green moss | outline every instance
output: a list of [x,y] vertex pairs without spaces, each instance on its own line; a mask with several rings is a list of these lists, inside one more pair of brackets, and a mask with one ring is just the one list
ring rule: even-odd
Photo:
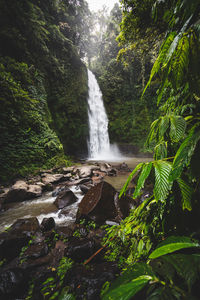
[[[86,68],[78,56],[77,51],[71,40],[61,32],[59,22],[66,22],[65,15],[60,14],[61,5],[55,1],[46,2],[25,0],[15,2],[2,0],[0,4],[0,80],[1,84],[0,97],[0,130],[1,134],[0,145],[0,180],[8,180],[20,175],[25,175],[36,171],[40,168],[69,163],[64,154],[76,153],[80,149],[86,149],[87,131],[87,75]],[[62,7],[62,11],[69,15],[67,6]]]

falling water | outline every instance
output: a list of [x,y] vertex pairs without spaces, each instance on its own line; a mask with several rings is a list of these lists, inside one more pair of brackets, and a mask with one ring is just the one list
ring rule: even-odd
[[89,89],[88,106],[89,130],[89,139],[88,143],[89,153],[89,159],[103,160],[112,159],[120,156],[119,150],[118,150],[117,146],[110,145],[108,130],[108,118],[105,109],[103,101],[102,94],[96,79],[93,73],[88,69],[88,85]]

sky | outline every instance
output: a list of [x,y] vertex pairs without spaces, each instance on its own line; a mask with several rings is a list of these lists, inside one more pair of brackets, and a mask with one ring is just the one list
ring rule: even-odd
[[97,10],[102,8],[103,5],[106,5],[109,9],[110,10],[112,9],[115,3],[119,3],[119,1],[117,0],[85,0],[88,2],[90,10],[93,11],[97,11]]

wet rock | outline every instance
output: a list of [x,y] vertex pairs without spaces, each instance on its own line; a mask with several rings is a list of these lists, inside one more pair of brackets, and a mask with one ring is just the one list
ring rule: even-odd
[[[56,232],[60,235],[65,238],[68,238],[72,236],[73,234],[74,228],[68,227],[64,227],[64,226],[62,227],[58,227]],[[74,227],[74,223],[72,226]]]
[[113,168],[110,168],[108,171],[108,176],[117,176],[117,170]]
[[91,178],[89,177],[85,178],[84,178],[76,180],[72,180],[71,182],[67,182],[66,185],[70,186],[74,185],[78,185],[86,183],[92,183]]
[[51,264],[52,266],[57,267],[59,264],[60,259],[63,257],[67,246],[63,241],[59,240],[58,240],[55,245],[54,249],[51,251],[52,261],[51,259]]
[[13,224],[9,230],[9,233],[16,234],[25,234],[30,235],[30,234],[35,232],[40,229],[38,219],[36,217],[32,217],[32,218],[23,219],[19,219]]
[[77,216],[77,220],[78,220],[82,217],[86,216],[93,220],[97,223],[103,223],[107,220],[115,220],[118,214],[115,205],[114,200],[114,196],[116,192],[115,190],[109,183],[105,182],[101,182],[89,190],[82,200],[79,205]]
[[95,170],[91,173],[95,176],[98,177],[102,177],[102,178],[106,176],[106,172],[104,172],[97,170]]
[[0,234],[0,260],[5,259],[7,260],[5,261],[9,261],[13,259],[18,256],[21,251],[22,247],[26,246],[28,242],[30,239],[31,238],[27,236],[22,234],[21,235],[17,234],[11,234],[9,231],[8,233],[4,233]]
[[24,252],[23,257],[24,258],[30,258],[34,259],[44,256],[48,254],[48,245],[47,247],[46,243],[42,242],[40,243],[34,244],[29,246],[27,250]]
[[101,169],[97,166],[93,165],[87,165],[85,166],[84,166],[77,168],[77,172],[80,178],[84,178],[89,177],[92,175],[93,170],[96,170]]
[[74,169],[73,165],[72,167],[64,167],[62,168],[62,172],[65,174],[72,173],[73,174]]
[[76,216],[76,212],[73,210],[72,210],[70,206],[68,207],[66,207],[62,209],[61,210],[58,215],[59,218],[64,217],[62,216],[70,217],[70,218],[75,220]]
[[37,197],[41,196],[42,192],[42,187],[38,185],[28,185],[25,181],[19,180],[11,187],[4,197],[4,203],[18,202],[31,199]]
[[87,259],[93,254],[94,254],[97,249],[95,246],[95,244],[94,240],[92,240],[85,238],[83,239],[73,238],[70,242],[65,252],[65,255],[77,262],[82,262],[86,259]]
[[100,171],[103,172],[107,173],[110,168],[111,170],[111,165],[106,163],[98,165],[100,166]]
[[56,197],[62,192],[67,189],[65,186],[63,186],[56,188],[52,193],[52,197]]
[[26,246],[28,242],[31,238],[31,235],[35,234],[36,231],[40,229],[39,224],[37,218],[31,218],[27,219],[20,219],[18,220],[10,227],[8,232],[3,232],[5,233],[0,234],[0,257],[5,259],[10,260],[18,256],[21,251],[22,247]]
[[64,174],[64,178],[66,181],[71,179],[72,175],[73,174],[69,173],[65,175]]
[[64,175],[62,174],[53,174],[45,173],[43,174],[42,175],[42,181],[45,185],[58,183],[64,180]]
[[55,221],[53,217],[49,217],[51,218],[44,218],[41,223],[41,227],[42,231],[48,231],[53,229],[54,227],[55,229]]
[[82,185],[79,186],[79,187],[83,194],[86,194],[90,188],[90,187],[82,184]]
[[59,209],[61,209],[74,203],[77,201],[77,198],[73,192],[67,188],[64,191],[60,192],[54,203]]
[[132,199],[133,198],[127,195],[122,195],[120,199],[119,198],[119,193],[116,193],[115,198],[115,205],[117,209],[118,213],[118,214],[122,219],[127,217],[129,214],[131,209],[133,209],[136,205],[136,201]]
[[67,238],[71,237],[73,234],[74,228],[70,228],[76,226],[73,224],[72,226],[68,227],[63,227],[65,226],[59,227],[57,229],[57,233],[62,236],[62,237]]
[[[24,294],[23,293],[25,290],[26,289],[27,277],[25,273],[22,269],[16,268],[8,270],[7,270],[1,273],[0,276],[0,298],[3,299],[19,299],[18,297],[22,298],[19,296]],[[17,295],[17,298],[14,296]]]
[[72,287],[72,289],[76,290],[76,299],[79,300],[83,299],[92,300],[100,300],[100,295],[101,289],[103,285],[106,281],[110,282],[114,280],[116,276],[119,272],[117,265],[113,263],[105,262],[107,263],[98,264],[90,266],[76,265],[70,270],[67,273],[64,280],[64,284]]

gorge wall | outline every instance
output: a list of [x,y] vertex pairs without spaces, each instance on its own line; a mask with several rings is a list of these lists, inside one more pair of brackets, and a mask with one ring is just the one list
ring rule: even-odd
[[74,154],[81,149],[86,149],[86,138],[88,133],[87,116],[87,71],[85,66],[80,60],[75,43],[77,32],[73,31],[72,23],[77,14],[75,6],[68,1],[24,0],[20,1],[0,0],[0,81],[1,85],[0,94],[0,101],[1,105],[0,112],[0,181],[9,179],[19,174],[23,175],[39,167],[48,167],[63,159],[64,154]]

